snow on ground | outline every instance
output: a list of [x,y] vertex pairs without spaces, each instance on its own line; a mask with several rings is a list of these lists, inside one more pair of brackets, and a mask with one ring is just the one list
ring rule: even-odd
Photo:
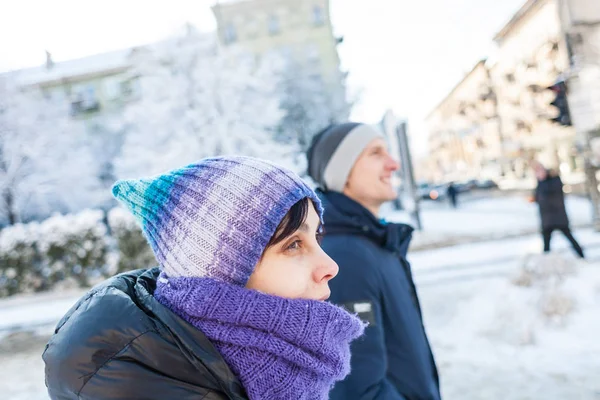
[[[561,279],[535,278],[530,286],[517,286],[511,282],[521,273],[522,264],[540,261],[541,241],[539,234],[411,252],[409,256],[420,295],[425,322],[440,370],[444,400],[496,400],[561,399],[600,400],[600,356],[600,287],[600,235],[590,229],[574,229],[575,236],[582,244],[590,260],[581,262],[573,256],[568,243],[556,232],[552,244],[557,264],[564,266],[555,275]],[[0,301],[0,342],[0,398],[14,400],[46,400],[41,355],[52,325],[47,322],[57,321],[78,298],[79,292],[22,296]],[[465,233],[467,224],[481,237],[502,232],[509,228],[536,231],[538,221],[535,207],[517,198],[503,198],[486,201],[477,200],[467,203],[459,210],[450,210],[439,204],[431,204],[424,214],[426,232],[441,232],[447,236],[455,230]],[[589,222],[587,201],[571,197],[569,206],[574,224]],[[32,325],[38,336],[13,330],[28,323]],[[551,318],[552,310],[559,313]]]
[[[419,251],[409,252],[408,258],[412,265],[413,271],[418,282],[421,277],[430,276],[434,273],[447,274],[456,274],[457,269],[468,269],[471,273],[474,269],[481,273],[497,265],[503,265],[510,269],[514,269],[516,261],[533,254],[540,254],[543,249],[542,235],[537,233],[508,239],[479,242]],[[573,229],[573,235],[593,261],[600,261],[600,234],[591,229]],[[551,249],[575,260],[575,255],[568,242],[560,232],[554,232],[551,241]]]
[[[433,202],[429,201],[421,201],[421,219],[424,231],[415,232],[411,248],[415,250],[451,244],[462,243],[470,241],[487,240],[526,233],[532,233],[539,230],[539,222],[538,209],[536,203],[528,203],[526,195],[494,195],[490,193],[490,197],[482,197],[481,193],[476,195],[466,194],[459,201],[459,209],[452,209],[446,201]],[[592,212],[591,205],[588,199],[576,196],[567,196],[566,201],[567,209],[572,225],[576,227],[590,225]],[[413,224],[410,217],[406,212],[386,212],[386,218],[391,221]]]
[[580,266],[577,275],[568,279],[563,290],[574,302],[573,310],[561,324],[545,320],[539,308],[542,296],[540,289],[514,286],[507,278],[501,278],[420,288],[420,293],[427,327],[440,371],[444,399],[501,399],[505,400],[546,399],[568,399],[591,400],[600,398],[600,381],[598,377],[600,365],[600,346],[600,264]]
[[1,398],[7,400],[49,400],[44,383],[44,365],[41,358],[45,343],[41,340],[32,339],[28,349],[12,355],[9,352],[10,349],[0,352],[0,388]]
[[0,300],[0,339],[11,332],[25,329],[30,327],[43,329],[45,327],[55,325],[58,320],[72,307],[77,300],[84,292],[81,290],[71,290],[64,293],[51,293],[31,294]]
[[[540,258],[541,240],[536,234],[519,238],[458,246],[412,253],[410,257],[422,304],[425,322],[440,370],[444,399],[504,399],[508,400],[543,399],[600,399],[600,357],[592,355],[600,353],[600,235],[588,229],[575,232],[592,262],[579,260],[574,257],[567,241],[558,235],[553,238],[553,254],[548,258]],[[516,286],[511,280],[521,275],[525,264],[538,266],[540,271],[552,270],[557,265],[565,270],[549,276],[565,279],[534,279],[531,287]],[[544,317],[553,310],[563,312],[563,316]]]

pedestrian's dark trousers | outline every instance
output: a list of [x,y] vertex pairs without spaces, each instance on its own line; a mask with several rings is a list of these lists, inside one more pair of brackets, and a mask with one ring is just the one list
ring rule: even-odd
[[450,195],[450,198],[451,204],[453,208],[457,208],[457,195]]
[[573,236],[569,228],[567,226],[562,228],[544,228],[542,232],[544,243],[544,252],[550,252],[550,242],[552,233],[554,230],[558,230],[562,232],[564,236],[568,239],[576,253],[583,259],[584,255],[582,248]]

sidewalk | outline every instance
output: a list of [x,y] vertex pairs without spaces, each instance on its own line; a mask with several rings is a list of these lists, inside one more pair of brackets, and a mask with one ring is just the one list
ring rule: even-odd
[[[415,251],[445,247],[454,245],[520,237],[524,235],[538,234],[539,230],[539,220],[537,204],[527,202],[526,196],[514,195],[496,197],[492,195],[488,198],[471,199],[469,195],[464,195],[459,201],[459,209],[451,209],[446,202],[440,202],[422,201],[421,206],[421,218],[423,226],[423,231],[415,231],[410,250]],[[576,235],[578,229],[591,226],[592,211],[590,201],[584,198],[573,196],[568,196],[566,202],[567,209],[573,229]],[[409,216],[406,212],[389,212],[386,217],[389,221],[396,222],[412,223]]]

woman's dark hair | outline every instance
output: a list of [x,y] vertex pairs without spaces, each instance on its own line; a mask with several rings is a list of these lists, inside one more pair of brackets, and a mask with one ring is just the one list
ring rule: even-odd
[[309,208],[309,202],[313,202],[307,197],[295,203],[281,221],[266,247],[267,248],[281,242],[298,230],[307,219]]

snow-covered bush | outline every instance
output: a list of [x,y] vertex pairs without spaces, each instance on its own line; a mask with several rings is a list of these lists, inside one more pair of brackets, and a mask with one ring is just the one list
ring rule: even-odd
[[575,273],[576,269],[573,263],[559,256],[546,254],[527,258],[523,264],[522,269],[519,276],[514,279],[514,283],[518,285],[537,288],[539,292],[538,308],[539,314],[546,318],[548,322],[552,322],[560,325],[564,323],[567,316],[574,307],[574,301],[572,296],[565,292],[563,285],[567,279]]
[[0,231],[0,297],[8,296],[23,291],[28,285],[32,289],[42,286],[42,281],[43,259],[38,247],[37,242],[39,235],[39,224],[35,223],[29,224],[17,224]]
[[158,264],[140,228],[132,215],[122,208],[117,207],[111,210],[108,215],[108,221],[112,234],[116,241],[118,250],[118,261],[115,273],[119,273],[130,270],[153,267]]
[[40,224],[40,236],[38,245],[46,261],[45,272],[51,283],[70,278],[76,280],[83,287],[88,286],[91,279],[97,278],[107,275],[106,266],[106,258],[109,247],[106,226],[103,222],[103,212],[98,210],[85,210],[80,213],[68,215],[56,215],[46,220]]
[[106,226],[103,222],[103,212],[94,210],[86,210],[78,214],[66,215],[56,215],[40,223],[17,224],[0,231],[0,296],[6,296],[21,292],[30,292],[48,290],[52,288],[59,282],[65,283],[71,281],[82,287],[89,286],[93,281],[111,274],[107,267],[109,244]]

